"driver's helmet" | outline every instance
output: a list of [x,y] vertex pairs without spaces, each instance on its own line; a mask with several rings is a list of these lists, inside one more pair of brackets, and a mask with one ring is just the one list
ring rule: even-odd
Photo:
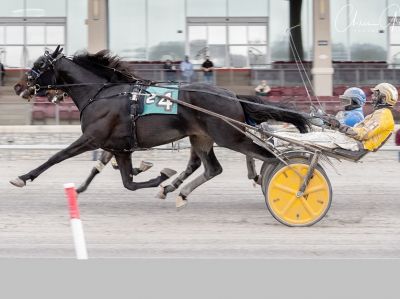
[[366,96],[363,90],[359,88],[355,87],[351,87],[351,88],[346,89],[344,93],[341,95],[339,97],[342,103],[346,110],[350,110],[362,107],[365,104],[366,100]]
[[398,98],[398,92],[396,88],[392,84],[386,83],[380,83],[373,88],[371,89],[373,93],[372,97],[372,101],[373,101],[375,107],[389,106],[392,107],[397,104]]

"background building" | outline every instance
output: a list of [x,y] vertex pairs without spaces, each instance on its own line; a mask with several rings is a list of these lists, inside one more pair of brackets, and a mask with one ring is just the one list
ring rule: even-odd
[[[99,9],[100,2],[105,2],[107,6],[107,30],[101,34],[106,34],[107,47],[124,58],[137,61],[154,61],[167,59],[181,60],[187,52],[196,63],[200,63],[206,53],[211,55],[218,67],[258,67],[272,62],[290,60],[288,35],[286,31],[290,24],[290,2],[301,4],[302,43],[304,52],[304,60],[312,61],[313,55],[312,0],[250,0],[245,3],[241,0],[170,0],[166,1],[154,0],[94,0],[93,9]],[[42,52],[44,47],[52,47],[57,44],[64,44],[68,55],[78,50],[88,48],[86,19],[88,12],[88,2],[80,0],[1,0],[0,21],[0,58],[7,67],[25,67]],[[330,16],[333,61],[384,61],[395,63],[400,61],[400,28],[396,22],[388,28],[388,18],[398,16],[400,11],[400,0],[330,0]]]
[[[91,53],[106,48],[135,64],[136,73],[145,78],[160,81],[167,80],[161,63],[170,58],[177,65],[187,53],[197,69],[194,80],[203,81],[200,66],[206,55],[210,56],[216,67],[214,83],[242,94],[254,93],[254,86],[264,79],[273,87],[269,98],[278,100],[289,99],[309,106],[304,81],[314,95],[332,97],[341,94],[347,86],[361,86],[368,92],[371,85],[384,81],[396,84],[400,81],[400,0],[185,0],[0,0],[0,60],[6,67],[5,87],[0,88],[0,104],[10,101],[13,91],[11,87],[15,80],[47,48],[53,49],[59,44],[64,45],[66,55],[72,55],[78,51],[88,49]],[[294,58],[296,52],[303,62],[304,72],[310,80],[301,76]],[[333,97],[328,104],[332,112],[341,108]],[[34,120],[39,115],[57,115],[57,113],[40,111],[32,116]],[[77,118],[77,110],[73,114],[71,109],[65,113],[71,118]],[[291,44],[288,28],[294,26]],[[290,44],[295,45],[295,50],[290,51]]]

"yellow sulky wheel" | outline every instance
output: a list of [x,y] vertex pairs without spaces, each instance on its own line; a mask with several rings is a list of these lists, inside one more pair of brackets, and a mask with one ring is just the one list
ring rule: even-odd
[[293,159],[290,165],[290,167],[280,163],[276,167],[268,177],[264,178],[266,180],[265,187],[265,195],[267,207],[273,216],[280,222],[289,226],[310,226],[316,223],[322,219],[328,211],[331,204],[332,194],[331,184],[325,172],[319,164],[315,169],[303,195],[298,194],[299,189],[308,170],[309,166],[303,159]]

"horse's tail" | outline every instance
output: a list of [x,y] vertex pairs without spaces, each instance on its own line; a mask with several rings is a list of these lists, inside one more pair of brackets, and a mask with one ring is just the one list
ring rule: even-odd
[[272,119],[278,121],[286,122],[292,124],[302,133],[308,132],[310,127],[310,123],[303,113],[302,114],[293,110],[289,109],[287,104],[280,103],[280,104],[269,102],[264,101],[260,98],[256,96],[246,95],[237,95],[237,98],[245,101],[260,104],[265,105],[265,108],[260,105],[254,105],[250,103],[241,102],[245,115],[249,117],[253,120],[258,124],[266,121]]

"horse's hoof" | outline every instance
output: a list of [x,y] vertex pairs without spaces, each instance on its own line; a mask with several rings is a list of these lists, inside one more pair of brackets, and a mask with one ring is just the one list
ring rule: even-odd
[[261,175],[257,175],[253,180],[253,187],[255,188],[258,186],[256,185],[261,185],[262,183],[262,179]]
[[153,163],[146,161],[141,161],[139,168],[142,172],[144,172],[153,167]]
[[26,185],[25,181],[24,181],[18,177],[18,178],[15,179],[10,181],[11,184],[17,187],[24,187]]
[[176,171],[168,168],[165,168],[161,170],[160,173],[163,174],[169,178],[173,176],[177,173]]
[[164,189],[166,189],[162,186],[159,187],[161,188],[159,192],[157,193],[156,198],[162,199],[162,200],[166,199],[166,194],[164,194]]
[[113,169],[118,170],[119,168],[118,164],[114,156],[111,160],[111,164],[113,168]]
[[187,205],[188,201],[181,196],[178,196],[176,199],[176,207],[177,209],[181,209],[185,207]]
[[86,189],[84,186],[82,186],[77,189],[76,190],[76,191],[78,194],[83,192],[87,190]]

